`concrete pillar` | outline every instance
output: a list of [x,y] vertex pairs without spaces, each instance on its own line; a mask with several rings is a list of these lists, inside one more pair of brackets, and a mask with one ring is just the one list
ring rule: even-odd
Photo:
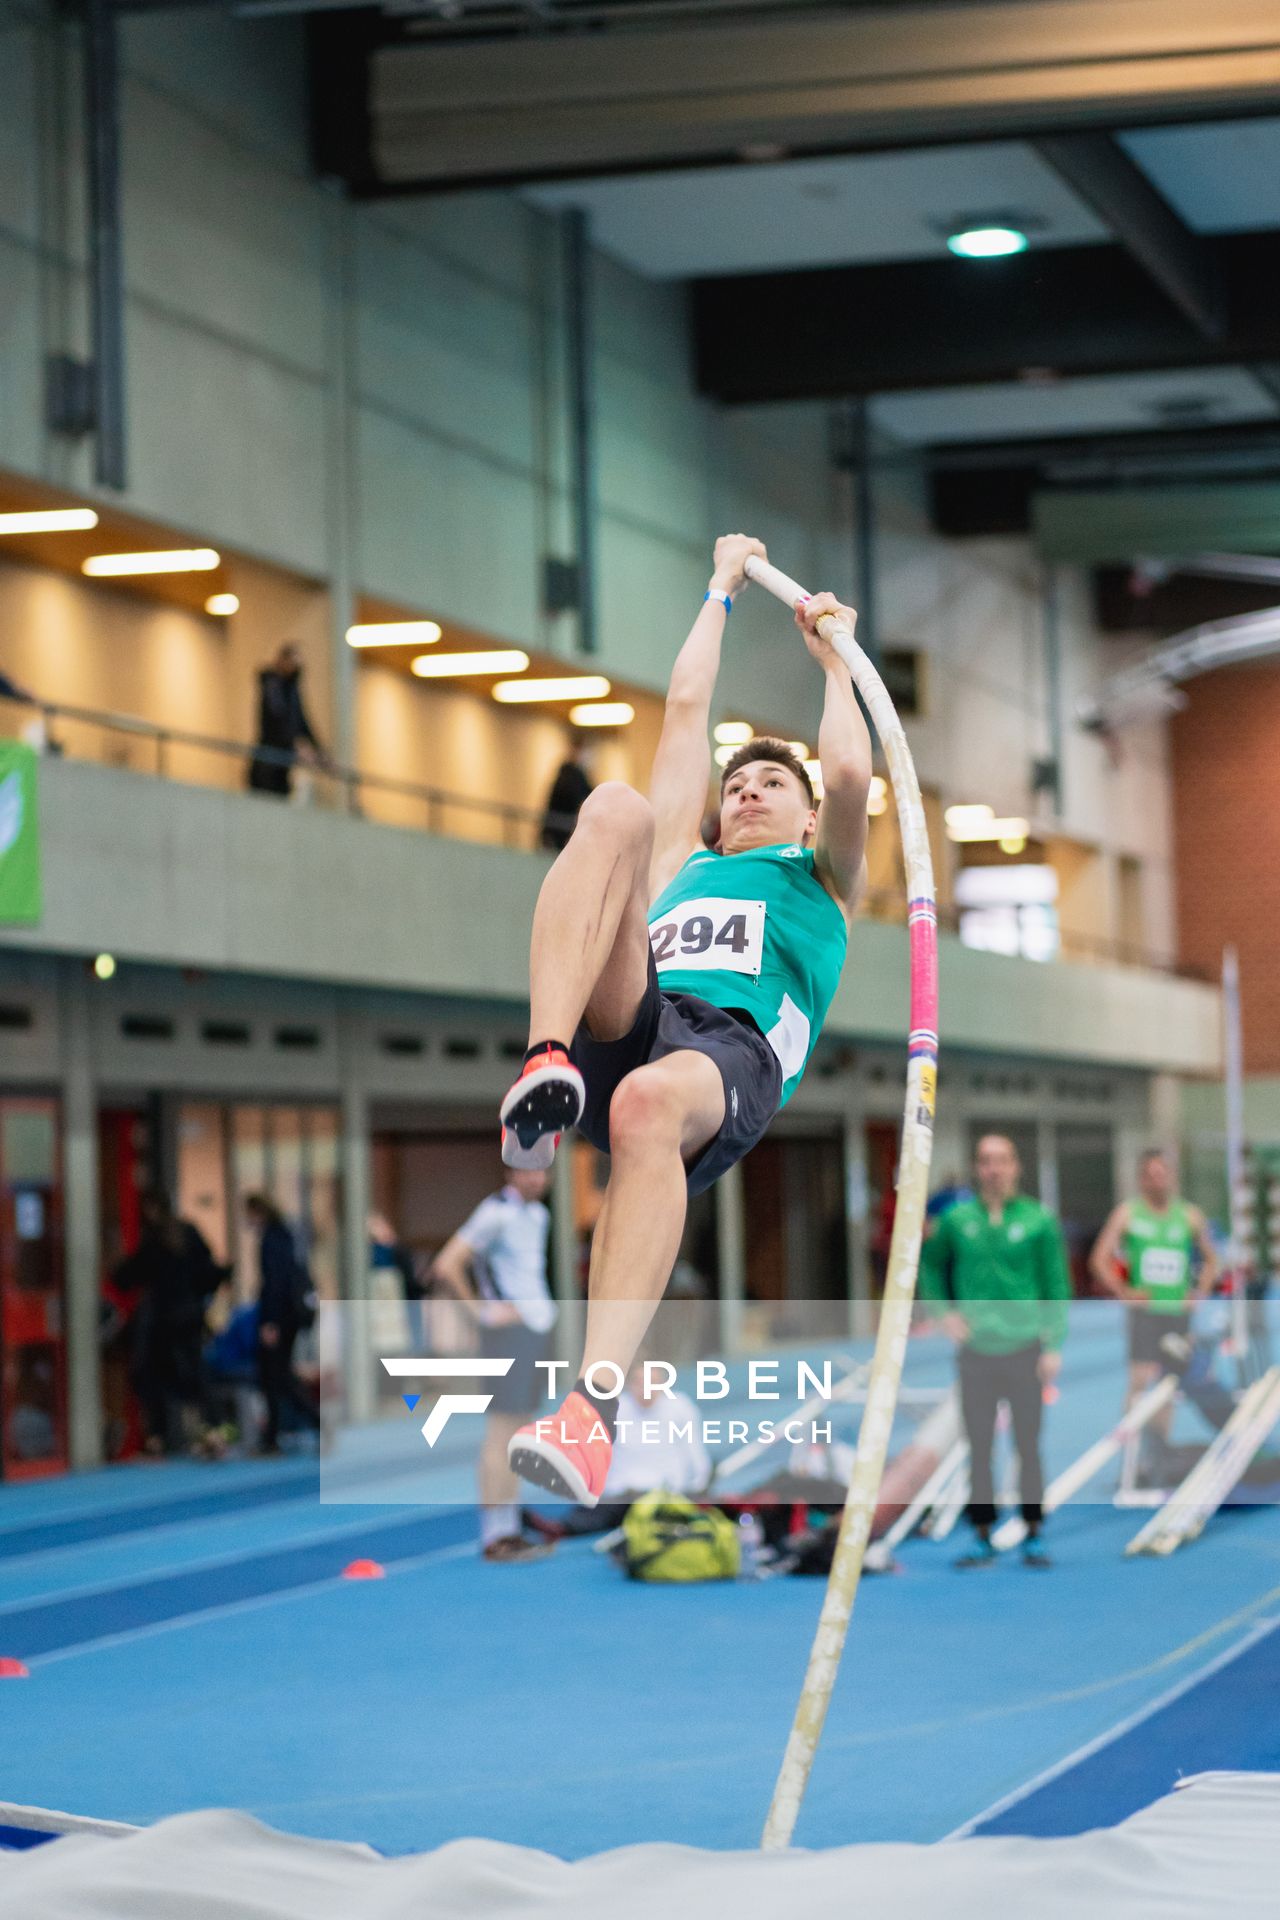
[[866,1143],[865,1115],[860,1101],[855,1103],[851,1098],[845,1112],[842,1129],[843,1173],[850,1336],[855,1339],[871,1337],[875,1330],[875,1312],[871,1297],[871,1272],[869,1254],[869,1182]]
[[733,1353],[740,1345],[743,1304],[746,1292],[745,1215],[742,1166],[738,1162],[723,1176],[714,1189],[715,1198],[719,1279],[719,1344],[724,1353]]
[[1041,1118],[1037,1124],[1037,1152],[1039,1192],[1042,1204],[1056,1215],[1060,1210],[1060,1190],[1058,1160],[1057,1127],[1054,1121]]
[[376,1411],[376,1384],[369,1318],[368,1277],[369,1259],[367,1222],[371,1193],[370,1142],[370,1104],[355,1059],[351,1032],[345,1013],[340,1016],[341,1090],[339,1156],[341,1179],[341,1283],[343,1326],[343,1364],[348,1422],[355,1423],[371,1419]]
[[358,485],[354,448],[358,303],[356,260],[355,208],[341,195],[335,194],[331,206],[331,260],[327,339],[328,403],[325,479],[326,543],[329,567],[329,650],[332,699],[332,753],[340,765],[351,766],[356,760],[356,656],[344,637],[355,619],[355,581],[358,537]]
[[103,1405],[99,1327],[101,1248],[96,1078],[94,1069],[89,980],[78,962],[66,961],[61,970],[62,1109],[65,1222],[67,1379],[70,1461],[77,1470],[103,1464]]

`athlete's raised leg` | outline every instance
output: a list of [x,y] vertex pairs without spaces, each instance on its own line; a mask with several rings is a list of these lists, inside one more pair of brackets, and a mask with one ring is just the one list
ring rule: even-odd
[[560,1136],[581,1117],[584,1097],[583,1079],[568,1058],[568,1049],[584,1013],[596,1039],[620,1038],[634,1022],[647,983],[648,945],[646,914],[653,817],[647,800],[623,783],[610,781],[594,791],[582,807],[574,833],[545,878],[535,912],[531,942],[529,1051],[521,1075],[502,1102],[503,1158],[511,1166],[549,1168]]
[[605,1204],[592,1239],[587,1324],[582,1373],[600,1361],[612,1362],[624,1376],[630,1367],[667,1284],[679,1251],[687,1209],[687,1164],[717,1135],[725,1116],[724,1085],[719,1069],[707,1055],[685,1049],[635,1070],[620,1082],[610,1107],[611,1169]]
[[622,782],[609,782],[596,789],[583,804],[573,835],[544,880],[534,915],[530,962],[530,1046],[554,1037],[570,1042],[585,1012],[593,1036],[603,1040],[621,1037],[632,1025],[646,986],[649,944],[646,917],[649,869],[653,840],[653,814],[647,799]]

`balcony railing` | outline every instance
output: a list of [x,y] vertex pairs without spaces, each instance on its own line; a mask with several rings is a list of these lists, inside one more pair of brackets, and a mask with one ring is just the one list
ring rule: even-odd
[[[211,785],[225,790],[248,789],[250,767],[275,767],[292,773],[292,793],[249,792],[269,805],[307,805],[445,836],[533,852],[548,852],[542,837],[549,831],[570,831],[574,820],[538,809],[339,765],[328,759],[305,759],[290,751],[250,744],[163,725],[138,716],[0,694],[2,704],[36,713],[38,721],[24,730],[48,756],[81,758],[194,785]],[[1136,966],[1169,973],[1181,971],[1171,958],[1132,944],[1059,929],[1059,958],[1079,963]],[[864,897],[862,912],[879,921],[904,924],[908,908],[905,888],[871,888]],[[940,926],[959,934],[959,910],[945,905],[939,909]],[[106,735],[116,750],[92,752],[93,737]]]

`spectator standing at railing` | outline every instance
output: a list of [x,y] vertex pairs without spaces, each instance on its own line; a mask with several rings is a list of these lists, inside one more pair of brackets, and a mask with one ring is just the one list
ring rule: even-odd
[[[293,764],[299,760],[328,765],[328,755],[315,734],[306,711],[301,690],[302,664],[298,647],[292,642],[284,643],[271,664],[259,671],[259,709],[257,746],[274,750],[271,758],[255,755],[250,763],[248,782],[251,789],[287,797],[292,789]],[[286,754],[292,757],[288,762],[281,757]]]
[[574,830],[580,808],[593,790],[587,771],[590,743],[579,735],[574,739],[569,756],[559,768],[548,797],[541,830],[541,845],[545,849],[559,852],[566,846]]

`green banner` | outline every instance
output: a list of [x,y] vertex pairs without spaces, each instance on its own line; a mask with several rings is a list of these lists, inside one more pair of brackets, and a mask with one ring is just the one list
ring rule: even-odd
[[29,746],[11,741],[0,741],[0,924],[38,923],[42,910],[41,867],[37,796],[37,756]]

